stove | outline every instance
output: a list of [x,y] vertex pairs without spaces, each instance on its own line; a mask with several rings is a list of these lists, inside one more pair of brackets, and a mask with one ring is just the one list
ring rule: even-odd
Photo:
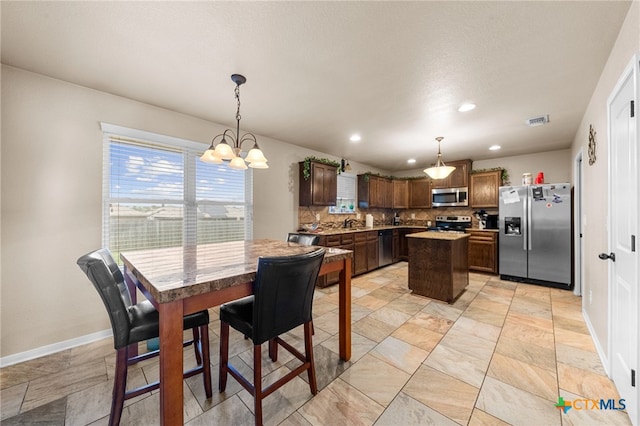
[[428,228],[428,231],[437,232],[464,233],[466,229],[471,227],[471,216],[436,216],[436,226]]

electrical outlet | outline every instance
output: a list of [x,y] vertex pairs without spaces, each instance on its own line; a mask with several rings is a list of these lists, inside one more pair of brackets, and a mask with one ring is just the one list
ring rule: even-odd
[[411,213],[411,219],[415,219],[415,213]]
[[317,222],[318,221],[319,223],[320,219],[320,214],[316,214],[315,217]]
[[382,217],[383,221],[385,219],[385,215],[383,212]]
[[359,213],[356,214],[356,219],[359,220],[361,219],[361,214]]

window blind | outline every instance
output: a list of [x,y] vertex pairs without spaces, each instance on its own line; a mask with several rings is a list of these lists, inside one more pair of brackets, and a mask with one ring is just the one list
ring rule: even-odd
[[252,170],[240,171],[231,169],[225,164],[216,165],[202,162],[199,158],[205,148],[202,144],[161,135],[129,129],[103,123],[104,145],[103,184],[103,245],[110,249],[119,262],[119,252],[155,248],[182,246],[252,239]]

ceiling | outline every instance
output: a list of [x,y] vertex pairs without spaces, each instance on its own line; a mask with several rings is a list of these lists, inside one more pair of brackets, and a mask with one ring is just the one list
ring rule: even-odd
[[[241,87],[241,129],[389,171],[421,168],[435,162],[437,151],[436,136],[445,136],[442,148],[444,162],[468,158],[477,160],[562,149],[571,145],[587,105],[631,3],[627,1],[561,1],[328,2],[1,2],[2,63],[230,126],[234,125],[235,111],[233,72],[247,76],[247,83]],[[549,114],[549,124],[529,128],[526,119]],[[456,110],[464,102],[475,102],[477,109],[462,114]],[[348,140],[351,134],[360,133],[363,139],[356,144]],[[503,147],[498,151],[487,150],[494,143]],[[406,163],[410,156],[418,160],[414,166]],[[268,158],[268,145],[262,145]]]

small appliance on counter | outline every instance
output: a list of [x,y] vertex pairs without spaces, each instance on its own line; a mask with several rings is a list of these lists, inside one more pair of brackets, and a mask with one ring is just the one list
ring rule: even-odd
[[393,218],[393,225],[395,226],[399,226],[400,224],[400,218],[396,212]]
[[474,212],[474,214],[478,220],[478,227],[481,231],[487,227],[486,220],[488,215],[487,214],[485,210],[481,210]]
[[486,218],[486,229],[499,229],[498,222],[499,215],[497,214],[488,214]]

